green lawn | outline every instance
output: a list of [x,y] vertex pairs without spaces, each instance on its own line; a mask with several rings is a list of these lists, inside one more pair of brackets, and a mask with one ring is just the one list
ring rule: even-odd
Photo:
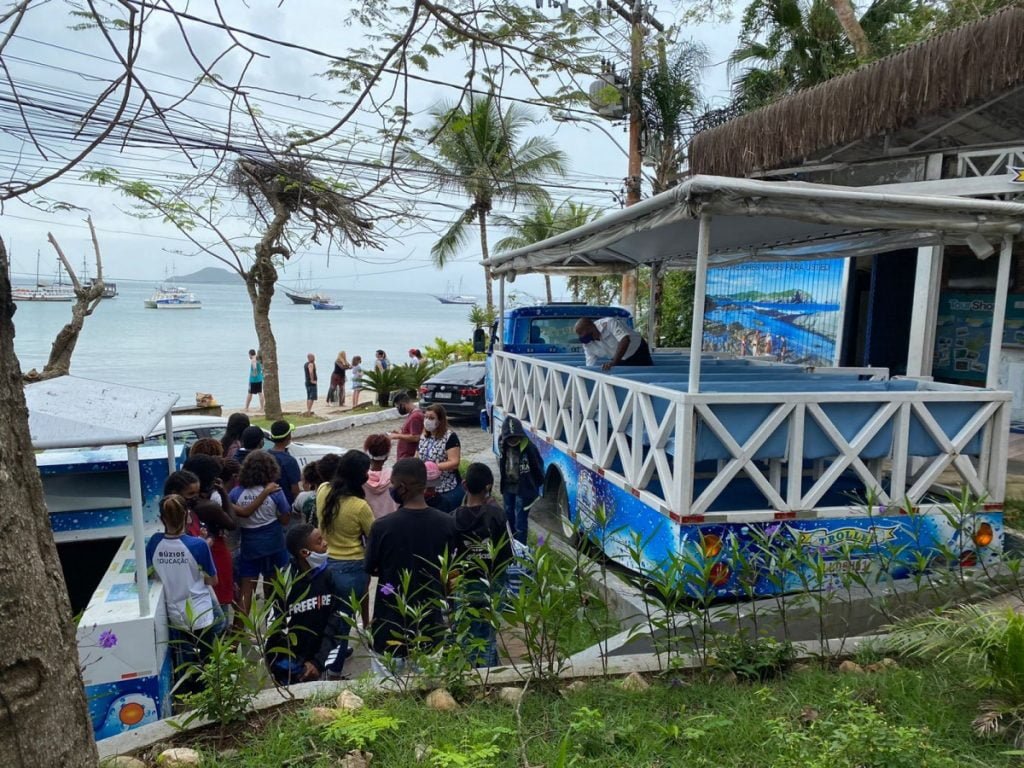
[[[578,766],[648,768],[712,766],[719,768],[898,768],[1020,765],[1020,758],[1004,754],[1012,748],[1006,742],[976,738],[969,729],[980,696],[963,685],[969,671],[937,665],[899,668],[865,675],[845,675],[816,669],[794,673],[775,683],[750,685],[690,679],[654,679],[649,691],[629,693],[613,681],[593,681],[577,692],[528,691],[518,723],[513,708],[490,697],[465,702],[458,713],[440,713],[424,708],[421,695],[370,695],[366,703],[378,712],[363,710],[349,726],[336,729],[332,740],[328,726],[313,724],[303,710],[289,708],[266,720],[257,733],[249,726],[239,726],[238,754],[224,758],[210,748],[208,765],[243,768],[285,765],[333,768],[352,743],[344,741],[347,734],[364,734],[389,716],[400,721],[394,729],[381,731],[366,748],[374,753],[373,765],[481,768]],[[192,742],[202,750],[202,738]]]

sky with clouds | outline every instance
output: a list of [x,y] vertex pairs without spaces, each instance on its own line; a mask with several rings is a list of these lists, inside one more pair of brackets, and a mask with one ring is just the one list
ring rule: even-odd
[[[381,230],[384,240],[382,250],[356,249],[346,253],[322,244],[299,249],[281,277],[287,282],[302,277],[326,288],[439,292],[463,282],[463,292],[483,295],[476,238],[442,273],[431,264],[430,247],[466,202],[423,185],[409,183],[381,190],[386,207],[409,206],[426,219],[412,224],[387,223]],[[74,30],[69,4],[54,0],[27,14],[3,56],[22,97],[44,105],[32,115],[57,114],[98,92],[116,70],[110,49],[97,30]],[[171,270],[183,273],[219,264],[211,255],[201,254],[170,224],[131,216],[129,202],[113,189],[97,187],[76,170],[46,188],[46,196],[89,211],[97,228],[107,274],[118,280],[156,281]],[[338,84],[322,76],[330,59],[239,34],[239,39],[258,53],[245,76],[249,95],[268,124],[323,129],[340,115]],[[534,133],[551,139],[568,155],[568,175],[548,188],[556,203],[567,199],[603,208],[614,208],[626,168],[624,125],[604,123],[597,127],[544,119],[537,123]],[[279,2],[227,0],[220,7],[231,26],[339,56],[364,43],[362,28],[344,23],[352,3],[315,0]],[[3,212],[3,233],[12,254],[15,282],[34,279],[37,251],[42,252],[42,276],[53,277],[55,257],[45,238],[51,230],[76,265],[91,251],[83,210],[49,211],[14,201]],[[199,72],[184,44],[174,17],[154,12],[145,22],[138,75],[163,106],[190,90]],[[115,167],[124,178],[162,183],[210,164],[210,152],[186,153],[155,135],[147,147],[142,133],[128,147],[108,142],[88,159],[84,168]],[[19,114],[8,105],[0,134],[0,164],[4,173],[22,178],[40,173],[73,150],[60,131],[38,134],[45,160],[18,128]],[[723,103],[729,91],[725,60],[735,44],[737,24],[731,22],[694,27],[687,35],[707,45],[710,64],[704,76],[705,98],[714,105]],[[200,86],[179,109],[172,128],[191,138],[223,131],[227,116],[224,94]],[[191,50],[201,59],[209,61],[230,44],[225,31],[185,20]],[[332,150],[362,164],[379,157],[371,115],[356,115],[354,129],[363,131],[364,138]],[[457,89],[416,81],[409,90],[409,108],[415,115],[457,95]],[[465,62],[449,59],[432,63],[429,78],[459,84],[466,70]],[[218,63],[217,72],[231,78],[246,59],[237,48]],[[216,20],[216,10],[212,3],[173,4],[201,18]],[[655,7],[655,16],[667,26],[680,21],[683,6]],[[251,228],[240,220],[224,223],[228,236],[251,242]],[[516,290],[542,296],[540,277],[519,278]],[[372,182],[372,167],[349,166],[353,182]],[[532,95],[518,84],[507,92],[523,99]],[[222,200],[225,210],[240,210],[240,203]],[[505,233],[496,228],[491,235],[492,244]],[[194,233],[206,244],[214,241],[200,232]],[[0,86],[9,98],[11,90],[7,82]],[[499,213],[517,214],[506,206]]]

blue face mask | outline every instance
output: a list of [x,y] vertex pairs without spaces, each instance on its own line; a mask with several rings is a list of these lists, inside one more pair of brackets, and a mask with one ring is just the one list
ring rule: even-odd
[[583,335],[579,336],[579,342],[585,345],[590,343],[595,340],[592,334],[588,333]]

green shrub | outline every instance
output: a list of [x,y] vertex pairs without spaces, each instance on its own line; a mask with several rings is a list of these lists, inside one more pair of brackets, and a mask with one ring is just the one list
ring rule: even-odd
[[362,750],[373,744],[381,734],[390,731],[397,731],[403,721],[378,709],[363,708],[356,710],[339,710],[336,718],[326,726],[325,735],[328,740],[337,743],[346,749],[355,749]]
[[391,398],[393,393],[407,390],[407,377],[402,366],[391,366],[384,370],[372,370],[364,371],[361,381],[363,389],[374,392],[377,397],[377,404],[383,407],[390,405]]
[[714,659],[715,666],[734,673],[738,679],[749,682],[766,680],[778,676],[791,666],[797,656],[793,646],[789,641],[780,641],[767,637],[749,639],[743,634],[719,638]]

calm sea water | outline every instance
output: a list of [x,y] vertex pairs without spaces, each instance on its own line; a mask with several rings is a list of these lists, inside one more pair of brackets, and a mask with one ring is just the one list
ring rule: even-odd
[[[192,402],[196,391],[213,393],[220,403],[230,406],[242,405],[247,391],[248,349],[257,346],[250,304],[243,286],[215,285],[191,287],[204,306],[199,310],[157,310],[144,308],[143,301],[153,293],[153,285],[118,283],[119,297],[104,301],[86,322],[71,364],[74,375],[181,394],[183,403]],[[282,399],[304,400],[303,366],[307,352],[316,354],[321,381],[321,400],[326,393],[326,381],[338,351],[362,355],[372,365],[375,349],[383,348],[394,363],[406,363],[410,347],[425,348],[436,336],[451,340],[471,337],[467,306],[443,305],[427,294],[367,291],[332,291],[333,299],[345,307],[340,311],[317,311],[308,306],[293,305],[280,290],[275,295],[270,315],[278,346]],[[24,370],[45,365],[55,333],[70,317],[70,304],[20,302],[15,317],[15,348]]]

